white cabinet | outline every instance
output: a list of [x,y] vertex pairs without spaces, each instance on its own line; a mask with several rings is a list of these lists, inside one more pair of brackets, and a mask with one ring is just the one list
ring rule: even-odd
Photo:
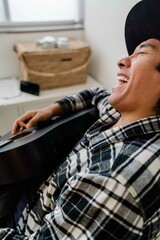
[[87,82],[84,84],[76,85],[68,87],[52,89],[50,90],[41,91],[39,96],[36,96],[22,92],[21,91],[21,95],[15,98],[6,100],[0,101],[0,134],[1,136],[10,131],[14,121],[16,120],[18,116],[22,115],[25,112],[29,110],[44,107],[52,103],[57,100],[61,99],[65,96],[75,93],[87,88],[101,86],[101,84],[99,83],[89,76],[88,75]]

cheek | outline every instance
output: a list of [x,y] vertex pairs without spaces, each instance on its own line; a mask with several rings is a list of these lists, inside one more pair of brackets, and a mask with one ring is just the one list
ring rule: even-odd
[[[139,86],[139,88],[143,88],[142,87],[146,88],[150,85],[152,86],[153,79],[156,78],[157,78],[157,73],[158,73],[155,69],[155,64],[153,67],[153,63],[151,63],[148,61],[145,62],[145,64],[141,64],[143,63],[139,61],[139,62],[137,61],[134,65],[133,63],[130,74],[131,85],[135,86]],[[160,74],[159,75],[160,77]]]
[[134,95],[137,98],[135,99],[140,99],[146,101],[150,99],[150,101],[152,100],[156,100],[160,95],[160,73],[159,73],[154,70],[147,71],[147,70],[143,72],[141,73],[143,74],[138,74],[134,76],[132,83],[131,83],[129,91],[132,96]]

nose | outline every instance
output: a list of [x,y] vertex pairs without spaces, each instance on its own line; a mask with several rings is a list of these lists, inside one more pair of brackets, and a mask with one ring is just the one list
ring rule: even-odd
[[125,57],[121,59],[117,62],[118,67],[121,69],[124,67],[127,67],[125,68],[130,67],[130,57],[128,56],[129,57]]

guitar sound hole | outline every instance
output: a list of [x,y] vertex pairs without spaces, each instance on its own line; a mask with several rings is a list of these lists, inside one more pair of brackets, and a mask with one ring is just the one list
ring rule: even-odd
[[24,131],[20,133],[19,133],[11,138],[13,139],[11,140],[17,140],[27,136],[33,133],[35,131]]

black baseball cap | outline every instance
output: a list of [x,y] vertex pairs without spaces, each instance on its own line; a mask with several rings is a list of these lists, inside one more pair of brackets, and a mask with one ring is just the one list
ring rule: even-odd
[[126,45],[129,55],[133,53],[136,47],[142,42],[148,39],[153,38],[160,39],[160,0],[143,0],[139,2],[130,10],[130,11],[127,16],[125,24],[125,37]]

